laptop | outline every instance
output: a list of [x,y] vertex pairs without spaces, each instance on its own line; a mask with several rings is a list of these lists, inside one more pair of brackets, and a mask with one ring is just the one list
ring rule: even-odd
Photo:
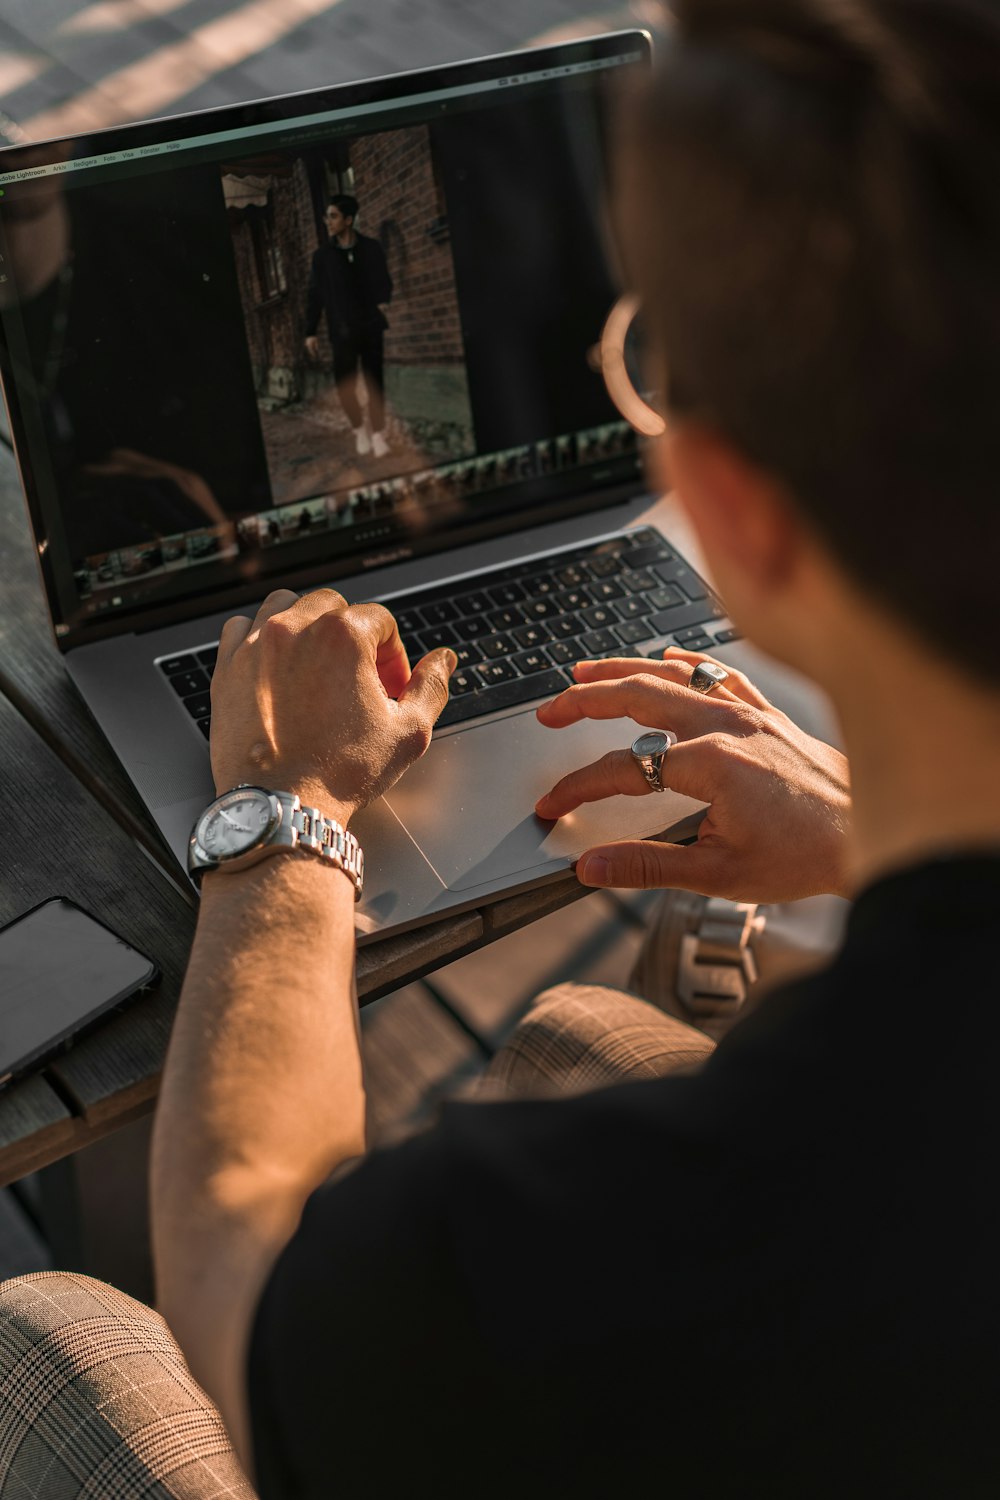
[[593,351],[617,291],[605,182],[614,95],[650,63],[649,37],[633,31],[130,126],[0,153],[0,324],[4,393],[57,644],[74,681],[181,865],[193,823],[215,792],[209,766],[210,680],[222,624],[233,613],[251,614],[271,589],[334,586],[350,601],[382,600],[395,614],[412,660],[444,643],[460,656],[449,701],[426,756],[353,825],[367,857],[360,940],[395,932],[556,879],[588,845],[617,836],[690,836],[703,809],[678,795],[610,799],[552,825],[535,818],[532,804],[561,774],[633,739],[632,723],[584,723],[554,734],[538,725],[533,709],[567,685],[574,660],[605,655],[658,656],[669,643],[705,650],[744,667],[801,722],[829,732],[824,705],[802,684],[752,653],[693,564],[668,503],[647,494],[636,437],[608,399]]

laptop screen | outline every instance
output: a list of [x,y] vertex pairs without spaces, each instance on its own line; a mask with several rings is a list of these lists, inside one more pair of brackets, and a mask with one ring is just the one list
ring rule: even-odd
[[78,639],[143,625],[140,616],[253,587],[259,591],[309,573],[335,577],[464,540],[473,530],[550,518],[554,506],[599,504],[617,487],[634,487],[639,466],[633,435],[609,403],[592,351],[615,294],[604,187],[609,92],[627,70],[648,61],[646,38],[630,33],[0,153],[0,301],[4,385],[58,634]]

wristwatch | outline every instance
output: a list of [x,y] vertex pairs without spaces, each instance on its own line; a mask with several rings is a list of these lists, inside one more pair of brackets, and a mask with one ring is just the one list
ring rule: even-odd
[[303,806],[297,795],[242,783],[213,801],[195,823],[188,845],[188,872],[197,883],[208,870],[242,870],[273,854],[292,849],[312,854],[342,870],[354,884],[356,901],[362,896],[364,867],[363,851],[354,835],[315,808]]
[[677,736],[671,731],[646,731],[635,739],[631,747],[631,753],[653,791],[662,793],[665,789],[661,775],[664,761],[671,747],[677,743]]

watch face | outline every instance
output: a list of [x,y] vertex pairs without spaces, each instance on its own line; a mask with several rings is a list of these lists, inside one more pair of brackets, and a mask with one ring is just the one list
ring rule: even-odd
[[639,736],[632,745],[632,754],[644,757],[664,753],[669,747],[672,741],[664,732],[654,731]]
[[232,858],[248,850],[260,842],[270,830],[275,820],[273,806],[267,794],[257,788],[241,788],[228,793],[209,808],[203,816],[196,830],[196,841],[211,858],[222,860]]

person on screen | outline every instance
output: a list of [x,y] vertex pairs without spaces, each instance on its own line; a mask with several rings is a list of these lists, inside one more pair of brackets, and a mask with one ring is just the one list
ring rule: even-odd
[[[389,452],[384,395],[384,336],[388,325],[385,309],[392,299],[393,285],[382,246],[377,239],[361,234],[354,225],[360,208],[357,199],[344,193],[332,197],[324,214],[328,240],[313,254],[307,296],[305,349],[312,360],[318,360],[320,351],[316,331],[324,313],[333,354],[333,370],[339,399],[352,428],[358,455],[382,458]],[[358,393],[359,378],[366,392],[367,410],[363,409]]]

